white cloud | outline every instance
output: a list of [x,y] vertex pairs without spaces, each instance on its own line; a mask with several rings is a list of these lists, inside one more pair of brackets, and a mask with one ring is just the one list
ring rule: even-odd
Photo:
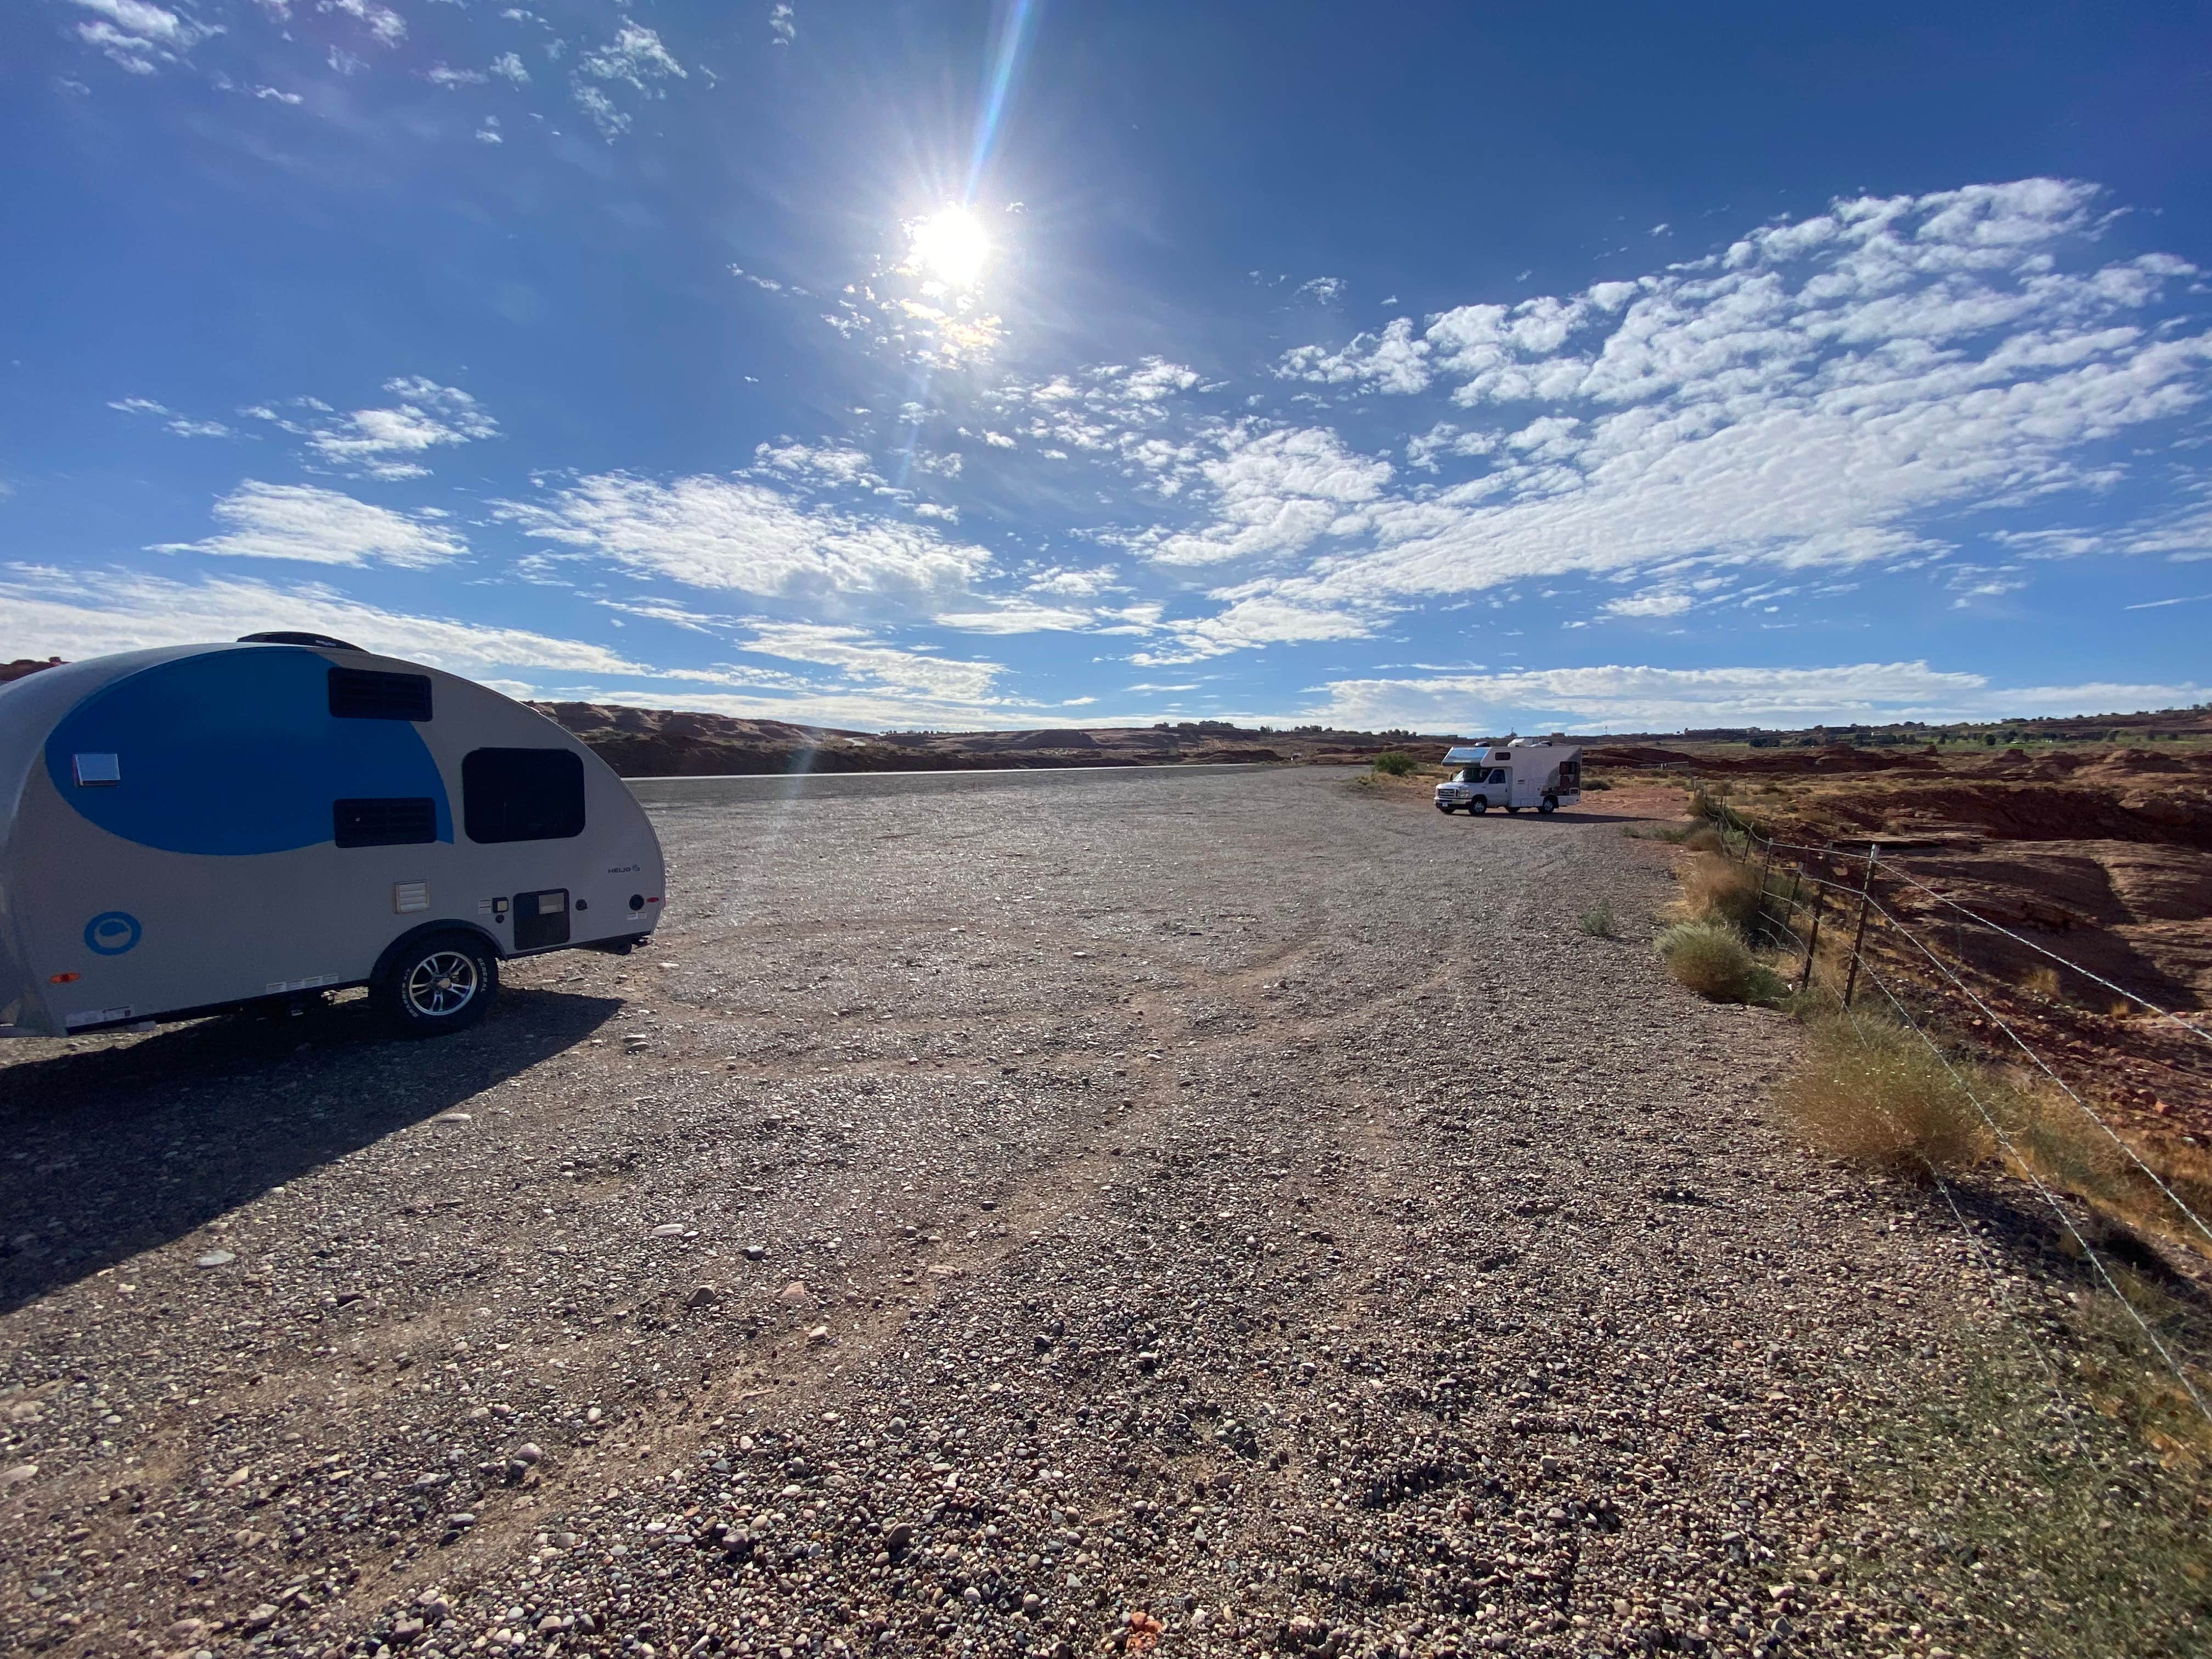
[[500,54],[492,60],[489,65],[489,72],[507,80],[519,87],[528,83],[531,79],[526,66],[518,53],[509,51]]
[[457,90],[464,87],[485,84],[489,78],[487,72],[465,69],[456,69],[441,63],[424,72],[424,78],[432,83],[449,90]]
[[122,412],[161,416],[166,429],[179,436],[217,438],[236,436],[234,430],[221,422],[198,419],[178,414],[155,401],[139,397],[128,397],[110,401],[107,406]]
[[319,0],[318,9],[325,13],[337,12],[351,16],[364,24],[377,43],[386,47],[396,47],[407,35],[407,25],[397,12],[374,0]]
[[76,26],[76,36],[131,74],[153,75],[161,65],[177,63],[198,42],[221,32],[220,27],[202,22],[181,7],[173,9],[143,0],[74,0],[74,3],[96,16]]
[[1115,586],[1121,572],[1113,565],[1077,569],[1054,567],[1034,574],[1026,584],[1029,591],[1077,599],[1097,597]]
[[429,469],[415,461],[400,458],[418,455],[437,447],[453,446],[498,435],[498,423],[467,393],[416,375],[386,380],[384,389],[401,398],[394,407],[357,410],[310,433],[307,447],[324,461],[371,477],[392,479],[424,476]]
[[1659,618],[1678,615],[1690,609],[1694,602],[1692,596],[1678,590],[1654,589],[1607,602],[1603,608],[1607,614],[1617,617]]
[[772,8],[769,19],[773,46],[787,46],[795,40],[797,33],[793,7],[787,0],[779,0]]
[[763,441],[755,448],[757,468],[807,483],[840,486],[850,489],[874,489],[886,483],[875,471],[873,459],[862,450],[827,443],[812,446],[793,441],[775,446]]
[[956,660],[884,645],[860,629],[793,622],[758,623],[742,648],[753,653],[833,667],[848,675],[900,692],[939,702],[976,704],[988,700],[994,678],[1004,671],[1001,665],[988,662]]
[[1562,723],[1581,731],[1662,731],[1695,726],[1759,725],[1784,726],[1917,720],[1936,721],[2001,714],[2100,713],[2191,703],[2203,695],[2198,686],[2096,684],[2063,687],[1995,687],[1981,674],[1939,671],[1917,661],[1817,668],[1720,668],[1686,670],[1615,665],[1400,679],[1346,679],[1328,682],[1327,702],[1313,717],[1368,730],[1394,726],[1474,732],[1529,722]]
[[1089,628],[1096,618],[1091,611],[1015,599],[985,601],[979,608],[942,611],[931,619],[937,625],[965,632],[1007,635],[1052,631],[1076,631]]
[[1264,428],[1243,422],[1218,434],[1220,453],[1197,466],[1215,495],[1216,520],[1196,532],[1167,535],[1146,550],[1162,563],[1194,564],[1297,553],[1326,534],[1346,534],[1365,526],[1364,517],[1348,510],[1377,500],[1395,474],[1389,462],[1350,453],[1335,433],[1323,428]]
[[648,675],[655,671],[599,647],[531,632],[395,612],[361,603],[321,584],[281,586],[247,578],[216,575],[189,582],[124,571],[87,573],[17,568],[0,576],[0,599],[6,599],[11,635],[20,648],[75,659],[149,647],[228,641],[250,632],[289,629],[325,633],[369,649],[472,676],[502,669],[607,675]]
[[1413,319],[1401,317],[1389,322],[1380,334],[1363,332],[1334,353],[1310,344],[1285,353],[1278,371],[1283,377],[1326,384],[1363,383],[1376,390],[1394,394],[1412,394],[1425,390],[1432,379],[1427,360],[1432,348],[1429,339],[1414,337]]
[[1243,649],[1261,648],[1271,644],[1305,643],[1366,637],[1382,618],[1376,614],[1304,605],[1249,588],[1217,590],[1212,597],[1230,600],[1224,610],[1209,617],[1164,623],[1175,644],[1133,653],[1128,660],[1139,666],[1176,666]]
[[310,486],[273,484],[249,479],[216,503],[211,514],[224,528],[221,534],[196,543],[164,544],[156,550],[291,560],[326,564],[360,565],[374,562],[405,568],[425,568],[463,557],[468,548],[459,536],[434,520],[366,503],[340,493]]
[[625,85],[641,95],[656,98],[664,95],[662,83],[670,78],[688,79],[688,72],[668,52],[654,30],[635,23],[624,23],[613,41],[580,58],[571,88],[575,100],[609,143],[628,130],[631,119],[594,81],[609,85]]
[[776,489],[744,478],[702,475],[661,482],[622,472],[586,477],[538,501],[495,501],[495,512],[533,536],[602,553],[629,570],[674,578],[695,587],[825,599],[842,595],[905,597],[963,590],[990,567],[989,555],[980,547],[953,542],[925,526],[796,502]]
[[1315,611],[1358,610],[1577,571],[1619,575],[1762,560],[1786,567],[1920,561],[1942,544],[1923,527],[1936,516],[2015,507],[2059,490],[2100,487],[2118,474],[2095,447],[2201,405],[2212,385],[2212,336],[2155,324],[2150,308],[2196,271],[2173,257],[2154,253],[2096,263],[2097,192],[2076,183],[2038,179],[1905,198],[1844,200],[1815,219],[1763,228],[1711,259],[1563,297],[1464,306],[1334,351],[1310,346],[1287,354],[1283,372],[1314,383],[1413,393],[1441,382],[1468,415],[1407,445],[1410,464],[1441,474],[1441,487],[1364,491],[1322,532],[1323,504],[1254,485],[1246,503],[1194,538],[1161,538],[1160,546],[1226,557],[1273,553],[1329,535],[1358,540],[1264,590]]

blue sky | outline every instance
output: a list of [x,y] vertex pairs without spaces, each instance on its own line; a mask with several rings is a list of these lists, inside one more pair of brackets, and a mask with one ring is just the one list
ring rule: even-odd
[[502,4],[479,0],[27,0],[0,22],[0,137],[17,163],[0,208],[0,655],[70,656],[283,626],[314,628],[522,691],[878,727],[1059,725],[1210,716],[1486,732],[2091,712],[2203,701],[2212,611],[2212,112],[2201,7],[1558,8],[1030,3]]

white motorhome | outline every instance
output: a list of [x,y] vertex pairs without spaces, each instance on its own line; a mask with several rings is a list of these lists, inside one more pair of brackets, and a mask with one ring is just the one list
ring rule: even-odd
[[48,668],[0,687],[0,1036],[56,1036],[198,1016],[264,1000],[296,1002],[334,988],[362,986],[400,1030],[426,1035],[474,1024],[495,994],[500,961],[575,946],[623,952],[653,930],[664,904],[662,853],[649,822],[621,779],[574,738],[525,706],[470,681],[318,635],[280,632],[222,644],[143,650]]
[[1580,800],[1582,749],[1560,739],[1516,738],[1504,744],[1454,747],[1444,757],[1444,764],[1458,769],[1452,778],[1435,787],[1435,805],[1445,814],[1460,810],[1477,816],[1497,805],[1511,814],[1528,806],[1546,814]]

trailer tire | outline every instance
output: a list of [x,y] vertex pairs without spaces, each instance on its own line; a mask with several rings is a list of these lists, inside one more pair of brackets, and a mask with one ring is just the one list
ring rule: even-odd
[[1549,814],[1555,811],[1559,804],[1556,797],[1547,794],[1541,799],[1539,806],[1540,813]]
[[1466,810],[1472,815],[1480,815],[1487,811],[1488,804],[1486,796],[1476,796],[1468,803]]
[[483,1018],[498,991],[497,963],[494,954],[479,938],[465,931],[431,934],[411,942],[395,955],[371,988],[371,998],[383,1018],[401,1035],[417,1037],[441,1035],[465,1029]]

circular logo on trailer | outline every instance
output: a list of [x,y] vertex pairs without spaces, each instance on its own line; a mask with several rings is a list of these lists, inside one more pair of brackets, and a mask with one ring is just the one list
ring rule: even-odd
[[128,913],[112,911],[94,916],[86,926],[83,935],[86,946],[96,954],[112,957],[129,952],[140,940],[143,932],[140,922]]

